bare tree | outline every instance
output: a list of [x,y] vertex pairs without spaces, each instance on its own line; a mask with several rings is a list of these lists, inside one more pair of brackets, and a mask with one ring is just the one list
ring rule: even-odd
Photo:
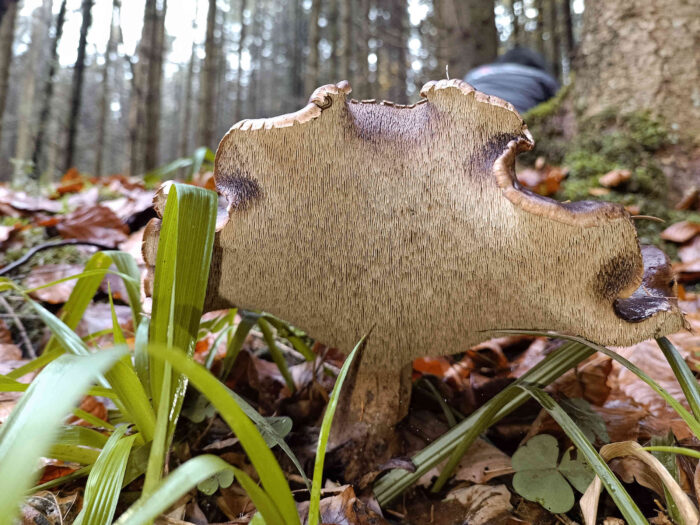
[[64,172],[73,167],[75,152],[75,144],[78,132],[78,127],[82,98],[82,90],[84,75],[87,40],[87,35],[92,22],[92,16],[91,11],[95,0],[83,0],[81,9],[82,19],[78,52],[73,74],[71,103],[69,116],[68,135],[65,160],[64,165]]
[[556,78],[561,78],[561,46],[559,22],[557,4],[557,0],[549,0],[549,21],[550,47],[550,57],[553,73]]
[[352,20],[351,16],[352,8],[352,0],[339,0],[340,4],[340,36],[341,44],[339,61],[340,65],[340,76],[345,80],[351,80],[352,72]]
[[44,148],[46,131],[50,121],[56,72],[59,66],[58,61],[58,46],[62,36],[65,19],[67,4],[67,0],[62,0],[57,18],[56,19],[51,47],[49,67],[44,86],[43,101],[38,123],[38,129],[35,141],[33,154],[32,158],[33,162],[33,174],[35,179],[38,179],[41,173],[42,153]]
[[[17,7],[19,0],[0,0],[0,24],[1,24],[5,16],[8,12],[10,16],[15,16]],[[13,15],[12,10],[15,10]]]
[[[4,10],[2,19],[0,19],[0,144],[2,137],[2,126],[4,110],[6,105],[9,78],[13,55],[12,51],[14,38],[15,25],[18,9],[18,3],[15,1],[10,1],[7,5],[3,7]],[[0,0],[0,4],[3,4],[4,0]]]
[[16,133],[15,160],[15,167],[12,181],[16,184],[24,184],[27,171],[27,167],[33,143],[34,130],[36,125],[35,111],[37,79],[40,53],[43,47],[45,37],[48,32],[47,28],[50,23],[52,0],[44,0],[41,7],[34,10],[31,35],[31,42],[25,58],[24,70]]
[[321,0],[312,0],[309,22],[309,29],[308,33],[309,37],[308,42],[309,51],[307,63],[306,74],[305,90],[308,96],[317,87],[319,72],[319,47],[320,37],[319,18],[321,10]]
[[116,52],[117,44],[117,36],[119,32],[121,0],[113,0],[112,9],[112,14],[110,26],[110,32],[106,50],[105,52],[102,76],[102,90],[100,102],[97,136],[96,154],[94,172],[94,176],[101,176],[103,172],[103,164],[106,132],[110,95],[110,73],[113,56]]
[[201,81],[198,132],[198,145],[210,147],[213,147],[215,123],[214,114],[215,109],[214,101],[216,81],[217,55],[216,50],[215,31],[217,11],[216,0],[209,0],[208,8],[205,48],[205,56],[203,68],[201,74]]
[[237,51],[237,69],[235,91],[235,116],[234,121],[240,121],[242,116],[242,81],[243,69],[242,64],[243,50],[245,45],[246,39],[247,23],[246,25],[245,15],[247,0],[240,0],[240,19],[241,27],[238,40]]
[[167,7],[167,0],[147,0],[146,9],[146,16],[151,19],[150,25],[151,31],[148,36],[150,43],[148,47],[149,53],[147,57],[147,81],[145,95],[145,135],[144,168],[147,172],[159,166],[160,125],[161,105],[161,88],[163,73],[163,61],[165,30],[164,24]]
[[189,142],[190,136],[191,115],[192,111],[192,96],[197,45],[195,36],[197,27],[198,9],[199,2],[195,2],[195,15],[192,20],[192,37],[191,54],[188,66],[185,82],[185,86],[183,104],[184,109],[178,153],[179,157],[186,157],[190,150]]

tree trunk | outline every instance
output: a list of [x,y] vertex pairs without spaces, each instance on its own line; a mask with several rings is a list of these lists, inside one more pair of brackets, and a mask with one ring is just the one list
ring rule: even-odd
[[217,11],[216,0],[209,0],[208,8],[205,48],[205,57],[203,67],[201,74],[201,94],[199,112],[198,135],[198,146],[214,147],[214,127],[215,123],[214,114],[214,98],[216,79],[217,55],[216,50],[215,31]]
[[260,116],[260,92],[261,86],[259,80],[261,76],[262,39],[260,37],[261,30],[263,22],[262,2],[259,1],[254,3],[251,29],[252,43],[250,47],[251,65],[251,72],[249,76],[247,100],[248,104],[248,109],[254,117]]
[[110,72],[113,56],[116,52],[117,44],[117,38],[121,4],[121,0],[113,0],[109,37],[105,53],[102,77],[102,90],[100,102],[97,136],[96,155],[94,171],[94,175],[98,177],[102,175],[103,171],[103,165],[107,120],[110,103]]
[[4,16],[0,22],[0,144],[2,144],[2,130],[3,116],[7,98],[9,78],[13,55],[14,32],[18,9],[18,3],[13,1],[8,4]]
[[507,7],[510,12],[509,14],[512,20],[511,25],[511,29],[510,42],[514,45],[512,46],[517,46],[521,44],[521,27],[519,17],[516,12],[515,5],[515,0],[509,0]]
[[306,73],[305,90],[308,97],[317,86],[318,79],[319,59],[319,52],[318,47],[320,39],[320,30],[318,25],[321,7],[321,0],[313,0],[312,2],[309,22],[308,41],[309,50]]
[[75,147],[78,131],[78,127],[82,102],[82,90],[84,75],[87,40],[87,36],[92,20],[91,10],[95,0],[83,0],[81,9],[82,15],[82,22],[81,26],[77,57],[73,73],[71,102],[69,118],[68,133],[64,166],[64,172],[73,167],[75,158]]
[[573,24],[570,0],[562,0],[562,5],[563,27],[564,33],[565,55],[569,61],[573,58],[573,56],[575,45],[573,30]]
[[[291,94],[296,106],[303,106],[311,95],[305,92],[303,64],[303,56],[305,37],[303,39],[305,23],[303,13],[302,0],[295,0],[290,3],[292,11],[291,18],[293,22],[292,38],[288,45],[292,50],[289,73],[289,77],[291,80]],[[336,61],[335,56],[332,60]]]
[[358,95],[360,99],[368,99],[372,97],[371,90],[368,57],[370,53],[369,44],[371,35],[369,15],[370,11],[370,0],[360,0],[360,12],[361,20],[360,29],[361,33],[358,39],[358,47],[357,60],[358,70],[357,77],[355,82],[358,86]]
[[543,38],[544,26],[544,0],[535,0],[535,7],[537,11],[536,28],[533,32],[534,48],[543,56],[545,56],[545,42]]
[[339,80],[340,69],[338,52],[339,53],[340,38],[339,23],[339,0],[331,0],[328,16],[328,40],[331,46],[330,63],[330,82],[338,82]]
[[187,157],[190,153],[190,147],[189,143],[192,107],[192,96],[197,45],[195,37],[197,26],[197,14],[198,10],[196,7],[195,16],[192,21],[192,35],[193,37],[191,49],[191,53],[185,83],[185,89],[182,107],[184,108],[180,139],[178,150],[178,157]]
[[435,0],[434,23],[437,29],[437,45],[436,56],[438,61],[437,70],[438,78],[445,76],[445,67],[449,65],[449,74],[451,78],[463,78],[473,67],[493,61],[497,57],[498,37],[495,23],[494,6],[492,0],[472,0],[459,4],[453,0]]
[[338,0],[341,2],[340,11],[340,36],[341,44],[339,65],[340,63],[340,73],[341,79],[350,81],[352,76],[352,13],[352,4],[351,0]]
[[33,175],[36,181],[39,179],[42,171],[42,155],[45,144],[45,140],[46,130],[50,122],[56,71],[59,66],[58,59],[58,46],[62,36],[65,19],[67,5],[67,0],[63,0],[56,20],[49,61],[49,67],[44,88],[42,107],[38,122],[38,129],[35,141],[33,154],[32,158],[33,162]]
[[149,171],[155,169],[159,164],[161,97],[161,92],[165,31],[164,22],[167,9],[167,0],[163,0],[159,7],[157,0],[147,0],[146,7],[146,17],[151,19],[150,25],[151,31],[148,37],[150,38],[149,53],[147,57],[147,82],[145,94],[145,129],[144,170]]
[[30,158],[35,126],[36,127],[35,110],[37,75],[40,54],[51,18],[51,0],[44,0],[42,6],[34,11],[32,24],[31,41],[24,66],[25,70],[22,83],[21,97],[19,105],[17,130],[16,134],[17,138],[15,150],[15,163],[12,182],[16,185],[22,185],[26,183],[27,168]]
[[632,0],[610,2],[588,0],[584,14],[582,39],[579,45],[576,67],[577,73],[575,83],[576,106],[584,109],[588,115],[606,108],[615,108],[617,112],[646,109],[664,118],[670,128],[692,137],[700,137],[700,54],[697,47],[700,40],[700,20],[695,4],[682,0],[647,1],[642,9],[639,3]]
[[235,92],[235,116],[234,120],[237,122],[241,120],[242,116],[242,76],[243,72],[242,63],[243,50],[245,44],[247,27],[245,19],[245,13],[247,0],[240,0],[240,20],[241,26],[237,48],[237,55],[238,59]]
[[407,4],[401,0],[389,0],[387,7],[390,15],[390,19],[388,25],[391,31],[386,33],[384,45],[387,49],[388,64],[390,77],[392,80],[387,95],[388,99],[394,102],[401,104],[406,103],[407,59],[406,52],[408,45],[408,19]]
[[561,79],[561,49],[560,30],[558,18],[557,0],[549,0],[549,22],[550,44],[550,57],[553,75],[558,79]]

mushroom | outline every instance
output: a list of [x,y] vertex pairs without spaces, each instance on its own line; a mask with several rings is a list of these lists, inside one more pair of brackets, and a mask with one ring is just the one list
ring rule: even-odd
[[[402,106],[389,102],[349,100],[350,86],[346,81],[318,88],[301,111],[268,119],[244,120],[234,125],[221,141],[216,156],[214,179],[229,208],[218,226],[205,309],[236,307],[267,311],[301,328],[314,338],[347,352],[374,326],[348,397],[348,410],[341,414],[346,439],[357,433],[384,434],[408,412],[412,360],[420,356],[454,354],[488,338],[498,329],[548,329],[575,334],[605,345],[626,345],[681,330],[686,324],[677,304],[667,257],[655,247],[640,248],[632,220],[621,205],[598,202],[560,202],[534,194],[518,184],[514,171],[516,153],[533,148],[533,140],[522,118],[509,103],[475,90],[460,79],[427,82],[416,105]],[[156,218],[145,235],[144,259],[154,265],[159,226]],[[164,190],[157,198],[156,210],[163,212]]]

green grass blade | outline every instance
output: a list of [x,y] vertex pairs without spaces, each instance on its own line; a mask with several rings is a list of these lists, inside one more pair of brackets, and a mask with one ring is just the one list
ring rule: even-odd
[[[142,494],[147,495],[154,491],[162,477],[168,447],[167,438],[169,418],[169,406],[165,403],[161,403],[158,408],[157,418],[155,428],[155,432],[148,461]],[[163,368],[164,372],[163,382],[161,384],[161,396],[167,396],[170,391],[170,382],[172,377],[170,364],[166,362]]]
[[94,464],[99,455],[99,450],[91,448],[82,447],[73,445],[54,444],[45,455],[49,457],[60,461],[78,463],[84,465]]
[[83,420],[88,423],[94,427],[99,428],[104,428],[109,430],[113,430],[116,428],[112,424],[107,421],[101,419],[81,409],[73,409],[73,415]]
[[700,451],[683,447],[671,446],[647,446],[642,449],[652,452],[663,452],[683,455],[695,458],[700,460]]
[[147,396],[150,396],[150,385],[149,366],[147,349],[149,337],[149,331],[150,317],[143,316],[136,330],[134,346],[134,366],[139,380],[143,386]]
[[264,318],[260,317],[258,320],[258,324],[262,333],[271,355],[285,381],[286,385],[290,392],[294,393],[296,389],[293,379],[289,370],[285,359],[275,342],[270,325]]
[[[680,385],[693,414],[697,420],[700,420],[700,387],[697,380],[685,361],[671,342],[666,337],[656,338],[657,342],[673,371],[676,378]],[[699,439],[700,435],[695,434]]]
[[297,525],[299,521],[295,503],[285,477],[276,459],[253,423],[229,394],[225,386],[203,367],[196,363],[181,351],[161,346],[151,345],[149,351],[152,357],[168,361],[176,371],[187,376],[189,380],[214,406],[235,434],[256,470],[267,493],[274,496],[279,510],[287,523]]
[[83,507],[74,525],[101,525],[111,523],[117,506],[128,458],[134,441],[135,435],[124,437],[126,426],[119,426],[108,440],[93,467],[88,478],[85,489]]
[[243,315],[233,334],[228,346],[225,358],[224,358],[220,375],[222,381],[227,378],[245,341],[246,338],[252,328],[256,323],[257,319]]
[[99,449],[103,448],[108,439],[105,435],[92,429],[86,427],[75,425],[68,425],[60,428],[54,442],[55,444],[74,445]]
[[135,327],[139,326],[141,318],[141,302],[140,289],[141,273],[137,264],[133,257],[127,253],[119,251],[108,251],[104,253],[111,258],[117,268],[126,288]]
[[[447,458],[463,440],[465,436],[486,410],[491,400],[411,458],[417,469],[413,473],[402,469],[394,469],[378,480],[374,487],[374,493],[380,505],[384,506],[398,496],[432,468]],[[590,348],[577,342],[564,345],[550,354],[521,377],[520,381],[546,385],[553,381],[594,353]],[[506,388],[516,392],[512,399],[491,419],[491,425],[508,414],[529,399],[529,395],[522,391],[516,385],[510,385]]]
[[636,375],[669,404],[676,412],[688,425],[695,436],[700,436],[700,422],[679,402],[642,370],[636,365],[615,352],[605,347],[592,342],[580,337],[556,332],[551,332],[520,330],[497,330],[498,333],[516,334],[535,335],[560,338],[583,344],[596,351],[600,352],[616,361]]
[[65,353],[63,349],[59,347],[51,351],[44,351],[40,356],[24,365],[8,373],[5,377],[13,379],[17,379],[22,377],[27,374],[44,367],[45,366]]
[[0,428],[0,515],[10,523],[18,510],[18,504],[35,479],[37,463],[40,457],[46,455],[59,430],[61,422],[96,378],[114,364],[124,353],[124,349],[113,349],[86,356],[64,355],[52,362],[35,378],[6,421]]
[[232,470],[233,467],[218,457],[211,455],[201,455],[187,461],[162,480],[150,496],[143,495],[117,520],[116,525],[145,525],[159,516],[174,504],[181,497],[198,484],[224,470]]
[[276,506],[273,499],[264,491],[243,471],[232,466],[235,476],[242,487],[247,493],[253,502],[258,512],[260,513],[267,524],[290,523],[288,520],[284,520]]
[[283,333],[282,337],[288,340],[297,351],[304,356],[307,361],[313,361],[316,356],[306,343],[301,338],[294,334],[292,327],[284,321],[276,317],[266,313],[263,318],[275,327],[278,332],[278,336]]
[[[365,343],[367,336],[364,336],[357,344],[345,361],[339,373],[329,399],[320,430],[318,441],[314,467],[312,487],[310,497],[308,520],[308,525],[318,525],[320,517],[320,508],[321,488],[323,477],[323,471],[326,451],[333,419],[338,403],[341,389],[356,355]],[[263,517],[267,520],[263,513]]]
[[599,455],[582,432],[569,416],[554,400],[550,395],[538,388],[521,384],[520,387],[536,400],[560,426],[576,446],[579,452],[583,454],[588,463],[600,479],[629,525],[636,525],[649,524],[639,509],[605,461]]
[[[84,315],[85,311],[95,295],[104,277],[104,275],[112,264],[112,259],[102,252],[97,252],[87,262],[85,268],[86,272],[93,270],[101,270],[95,274],[83,277],[78,280],[62,310],[64,313],[61,320],[70,330],[74,330]],[[59,343],[56,338],[56,332],[50,340],[44,351],[47,352],[59,347]]]

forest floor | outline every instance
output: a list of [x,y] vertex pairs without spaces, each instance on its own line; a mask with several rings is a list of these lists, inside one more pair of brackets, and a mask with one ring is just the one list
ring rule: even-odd
[[[431,470],[378,517],[370,482],[382,473],[380,468],[352,486],[342,480],[346,465],[338,464],[331,451],[327,461],[322,516],[325,523],[356,525],[389,523],[436,524],[537,524],[582,522],[577,505],[554,513],[520,495],[514,481],[514,455],[537,443],[535,436],[551,435],[562,453],[572,446],[565,433],[535,402],[527,403],[494,426],[471,447],[445,489],[434,495],[429,489],[440,468]],[[155,215],[151,206],[153,191],[138,180],[116,175],[95,180],[70,171],[41,198],[0,186],[0,272],[30,289],[82,272],[84,263],[97,248],[84,245],[66,245],[40,250],[22,263],[7,270],[31,249],[73,239],[129,252],[143,268],[141,241],[146,222]],[[510,384],[561,343],[546,338],[513,336],[491,340],[452,357],[425,358],[414,361],[414,388],[409,416],[395,429],[403,439],[405,458],[419,451]],[[595,355],[548,387],[597,448],[607,443],[634,441],[646,445],[652,440],[700,449],[700,443],[682,419],[638,377],[601,353]],[[333,371],[338,371],[345,357],[317,341],[310,346],[317,358],[305,361],[283,337],[276,341],[285,356],[296,387],[293,394],[270,356],[263,335],[252,329],[226,383],[265,416],[284,416],[292,419],[286,440],[308,473],[312,468],[319,425],[333,384]],[[254,476],[254,472],[229,428],[194,390],[190,388],[170,462],[204,453],[214,454]],[[0,293],[0,373],[6,374],[42,352],[49,332],[18,294]],[[211,494],[198,490],[192,492],[158,523],[248,523],[255,509],[244,491],[236,482]],[[692,328],[700,328],[700,295],[692,288],[700,279],[700,224],[686,221],[666,225],[660,238],[676,245],[674,268],[679,274],[679,300]],[[123,283],[108,274],[76,331],[94,347],[104,346],[113,323],[107,294],[112,294],[119,323],[132,346],[134,330]],[[643,463],[629,456],[611,461],[610,465],[652,523],[669,523],[664,494]],[[68,523],[80,507],[85,481],[78,479],[34,495],[23,507],[25,523],[42,516],[46,523]],[[683,404],[684,394],[655,342],[615,350],[639,366]],[[224,328],[213,321],[227,314],[220,311],[205,314],[194,358],[216,370],[226,353],[226,337],[219,337]],[[566,184],[565,169],[540,162],[520,172],[521,183],[544,194],[553,194]],[[698,502],[700,480],[695,459],[677,456],[675,474],[683,490]],[[59,312],[76,282],[70,280],[32,292],[31,296],[53,312]],[[681,333],[669,337],[693,370],[700,370],[700,335]],[[80,464],[45,459],[40,484],[76,472]],[[107,419],[111,407],[107,399],[86,397],[79,406],[99,419]],[[304,486],[289,460],[275,451],[300,502],[304,500]],[[603,492],[598,514],[608,524],[624,523],[611,499]],[[593,188],[592,196],[624,183],[629,174],[618,171],[604,175],[599,189]],[[3,391],[0,395],[0,423],[5,421],[22,394]],[[211,173],[195,178],[198,185],[213,188]],[[90,425],[73,417],[70,424]],[[541,468],[556,471],[556,464]],[[32,373],[20,380],[31,382]]]

